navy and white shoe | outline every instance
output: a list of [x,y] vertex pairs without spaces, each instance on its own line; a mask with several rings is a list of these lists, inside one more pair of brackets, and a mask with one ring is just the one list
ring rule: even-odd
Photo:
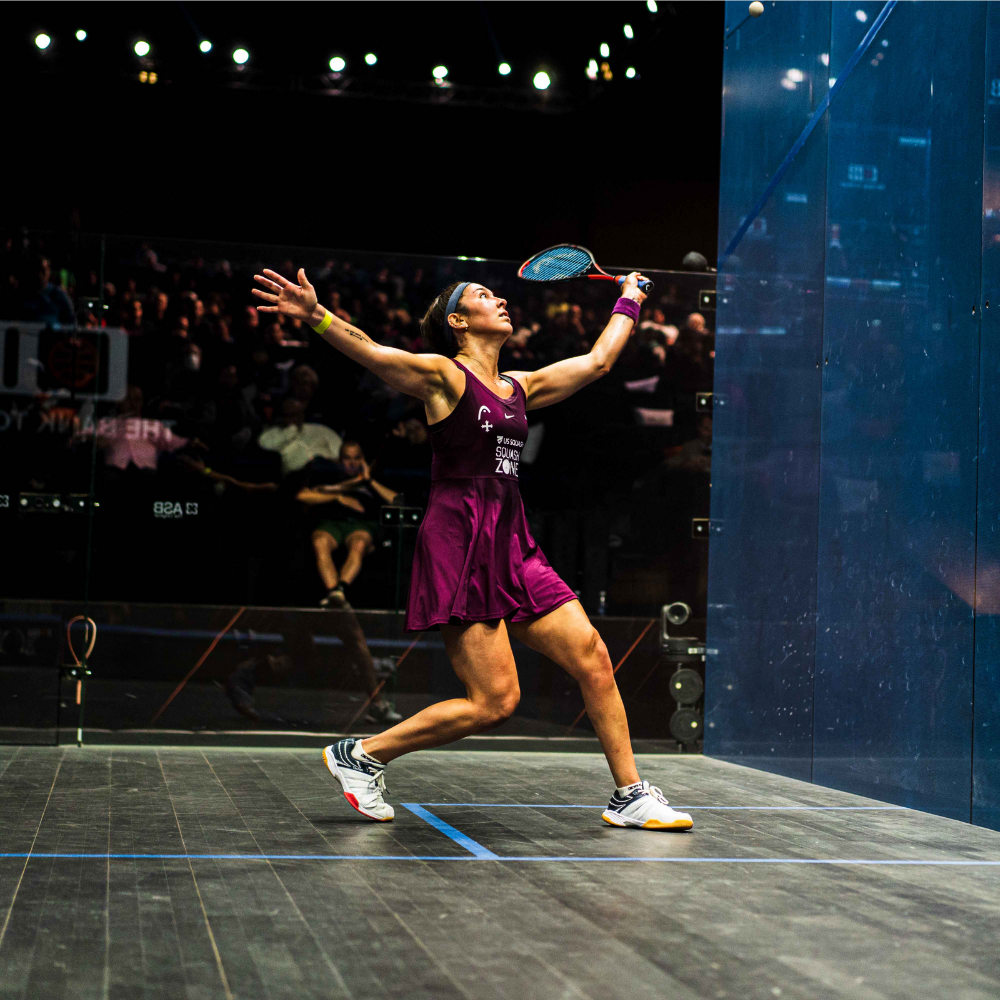
[[673,810],[659,788],[650,785],[648,781],[641,781],[629,794],[621,796],[616,789],[610,800],[608,808],[602,813],[602,818],[611,825],[619,827],[632,827],[655,830],[690,830],[693,826],[693,821],[689,814]]
[[373,820],[384,822],[394,819],[394,810],[385,800],[386,789],[384,777],[385,765],[379,764],[366,755],[361,761],[351,754],[358,739],[348,738],[323,748],[323,757],[325,765],[332,775],[339,781],[346,799],[358,812]]

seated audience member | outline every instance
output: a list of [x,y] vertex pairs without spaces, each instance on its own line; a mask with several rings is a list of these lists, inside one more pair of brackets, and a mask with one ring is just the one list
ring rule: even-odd
[[[379,526],[379,507],[399,502],[400,495],[373,479],[360,444],[355,441],[345,441],[341,449],[336,483],[309,485],[297,494],[299,501],[318,509],[319,522],[311,534],[318,571],[328,592],[320,602],[321,606],[350,607],[345,591],[360,573],[364,556],[372,551]],[[342,546],[347,554],[339,574],[333,562],[333,552]]]
[[309,423],[326,423],[325,416],[322,406],[323,399],[318,394],[320,379],[315,370],[307,365],[301,364],[293,368],[289,374],[287,398],[294,399],[302,404],[305,418]]
[[243,451],[259,431],[259,421],[252,405],[249,393],[240,387],[237,366],[230,364],[223,367],[219,374],[214,395],[209,404],[210,430],[208,440],[213,450],[225,454]]
[[283,477],[302,470],[316,458],[322,458],[334,463],[342,451],[342,439],[333,431],[324,425],[306,422],[303,404],[298,399],[288,398],[282,402],[278,425],[265,429],[258,438],[259,447],[280,453]]
[[[98,448],[104,451],[106,465],[124,471],[131,466],[139,469],[156,471],[160,454],[176,451],[190,444],[188,439],[175,435],[167,424],[160,420],[142,418],[143,394],[141,387],[130,385],[125,400],[118,406],[118,415],[102,418],[98,421],[96,431]],[[92,427],[85,427],[78,433],[77,438],[88,437],[95,432]]]
[[704,334],[709,333],[704,316],[700,313],[694,312],[688,315],[685,323],[685,327],[699,334]]
[[353,322],[351,315],[343,307],[341,301],[341,292],[334,290],[329,293],[327,304],[327,310],[348,324]]
[[666,323],[666,316],[662,309],[657,308],[652,311],[652,317],[644,319],[640,322],[639,327],[640,334],[644,340],[663,338],[666,347],[672,346],[678,336],[679,331],[676,326]]
[[74,324],[74,308],[66,292],[51,282],[51,264],[47,257],[42,256],[35,259],[34,266],[28,269],[23,284],[24,294],[20,306],[20,318],[26,320],[67,324]]
[[712,416],[703,413],[698,423],[698,436],[694,439],[686,442],[672,455],[666,461],[667,468],[699,473],[709,473],[711,469],[712,441]]
[[413,415],[401,420],[394,426],[378,458],[379,473],[390,487],[397,488],[404,493],[407,503],[426,504],[430,487],[431,446],[428,429],[424,420],[417,416]]

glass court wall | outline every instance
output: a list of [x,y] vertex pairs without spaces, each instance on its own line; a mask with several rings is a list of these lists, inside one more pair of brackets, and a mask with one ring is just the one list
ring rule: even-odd
[[[393,391],[297,323],[277,322],[253,309],[252,275],[266,266],[290,275],[303,265],[326,303],[383,343],[419,351],[417,321],[438,290],[454,280],[480,280],[507,297],[516,332],[501,358],[501,370],[529,370],[588,349],[606,321],[616,295],[605,282],[532,285],[518,281],[514,263],[48,233],[18,233],[6,240],[0,382],[0,538],[4,551],[1,727],[16,741],[76,731],[76,678],[68,668],[86,644],[84,623],[65,629],[76,614],[92,618],[98,629],[83,706],[88,738],[154,739],[218,733],[249,740],[259,732],[370,731],[384,699],[404,715],[456,689],[437,632],[413,637],[402,630],[414,536],[429,490],[430,447],[420,404]],[[691,633],[703,635],[707,580],[707,538],[715,276],[660,272],[637,333],[611,375],[558,406],[532,413],[519,479],[534,535],[601,629],[616,662],[629,654],[619,673],[639,737],[669,740],[672,711],[656,620],[662,605],[681,600],[692,607]],[[350,595],[353,611],[325,609],[313,533],[330,515],[300,501],[303,486],[342,479],[338,453],[344,441],[356,441],[392,503],[379,503],[373,541]],[[522,702],[512,736],[590,734],[576,686],[548,663],[521,649]]]
[[[995,3],[896,5],[719,276],[717,396],[706,750],[715,754],[815,782],[998,827],[996,606],[995,341],[995,104],[999,101]],[[882,10],[882,4],[783,3],[735,33],[726,46],[720,245],[725,247]],[[727,22],[733,26],[746,14],[742,4],[727,4]]]

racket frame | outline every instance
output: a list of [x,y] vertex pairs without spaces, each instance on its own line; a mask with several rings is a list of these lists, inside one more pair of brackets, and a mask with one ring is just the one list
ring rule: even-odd
[[[568,275],[545,279],[538,283],[546,283],[558,281],[574,280],[578,278],[585,277],[590,280],[609,280],[614,281],[620,285],[624,284],[625,277],[611,275],[606,272],[597,264],[593,254],[589,249],[580,245],[563,243],[555,245],[535,254],[522,264],[518,271],[518,277],[530,281],[537,279],[525,278],[524,271],[532,262],[554,250],[567,249],[581,251],[589,256],[592,268],[599,273],[593,273],[581,272],[574,275]],[[652,282],[644,281],[640,283],[640,287],[645,285],[652,291]]]

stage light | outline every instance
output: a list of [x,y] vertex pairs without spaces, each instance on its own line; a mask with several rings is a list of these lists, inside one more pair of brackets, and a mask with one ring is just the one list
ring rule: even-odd
[[868,18],[867,14],[863,9],[859,9],[855,11],[855,16],[858,21],[862,23],[866,22]]
[[601,43],[600,48],[600,53],[601,57],[607,59],[610,55],[610,46],[606,43]]
[[626,70],[625,76],[629,79],[634,79],[636,76],[636,72],[635,68],[630,66]]
[[658,8],[657,5],[656,0],[647,0],[647,9],[652,13],[657,13]]
[[633,39],[634,35],[633,30],[631,25],[626,23],[623,29],[625,37],[630,40]]
[[802,71],[796,68],[792,68],[787,71],[786,75],[788,79],[797,84],[803,82],[804,79],[804,75]]
[[439,65],[432,68],[432,75],[436,81],[442,81],[448,74],[447,66]]
[[204,38],[199,44],[199,50],[204,54],[209,53],[212,49],[212,42]]
[[596,80],[598,73],[598,65],[596,59],[591,59],[588,63],[586,70],[587,77],[592,80]]
[[330,59],[329,64],[331,71],[338,73],[343,72],[346,68],[346,60],[339,56],[335,56]]
[[144,57],[148,55],[150,51],[150,44],[144,40],[138,40],[134,46],[134,51],[137,56]]
[[75,36],[78,41],[81,42],[85,41],[87,37],[87,32],[83,29],[79,29],[75,32]]
[[819,60],[823,66],[829,66],[829,53],[820,53]]
[[249,52],[244,48],[237,48],[232,54],[232,59],[236,64],[241,66],[247,63],[249,59]]
[[537,90],[545,90],[550,86],[551,80],[547,73],[543,71],[539,71],[533,78],[533,84]]
[[789,90],[796,90],[796,83],[787,77],[781,78],[780,84],[784,89]]
[[373,53],[367,53],[364,58],[365,62],[368,66],[372,66],[376,65],[377,61],[377,56]]
[[500,75],[505,76],[509,75],[511,71],[511,67],[509,63],[503,62],[498,66],[498,71]]
[[34,37],[34,42],[37,48],[41,50],[48,48],[51,43],[51,37],[44,33],[40,33]]

